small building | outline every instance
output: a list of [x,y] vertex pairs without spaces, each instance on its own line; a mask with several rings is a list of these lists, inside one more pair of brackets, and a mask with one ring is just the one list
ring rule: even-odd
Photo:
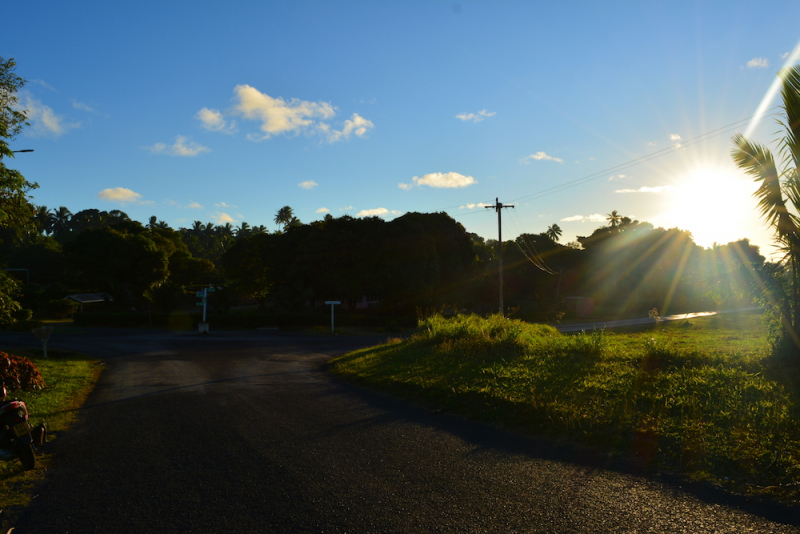
[[113,297],[106,293],[89,293],[85,294],[73,294],[66,297],[62,300],[72,300],[79,303],[81,312],[84,312],[84,304],[89,305],[89,309],[96,310],[100,303],[113,302]]

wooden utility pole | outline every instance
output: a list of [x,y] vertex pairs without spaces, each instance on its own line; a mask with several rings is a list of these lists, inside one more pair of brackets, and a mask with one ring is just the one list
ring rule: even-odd
[[496,196],[496,204],[494,205],[485,206],[487,209],[492,208],[496,210],[498,215],[498,244],[499,266],[499,311],[501,316],[504,315],[503,290],[503,257],[502,248],[503,244],[502,237],[502,231],[501,208],[514,208],[514,205],[504,204],[500,203],[498,198]]

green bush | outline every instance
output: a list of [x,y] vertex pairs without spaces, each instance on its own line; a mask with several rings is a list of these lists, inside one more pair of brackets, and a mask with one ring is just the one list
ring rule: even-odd
[[54,299],[47,302],[41,311],[44,315],[52,318],[61,319],[67,318],[73,315],[79,308],[79,304],[72,300]]
[[28,321],[32,318],[33,314],[33,310],[29,309],[22,308],[12,312],[12,317],[17,321]]

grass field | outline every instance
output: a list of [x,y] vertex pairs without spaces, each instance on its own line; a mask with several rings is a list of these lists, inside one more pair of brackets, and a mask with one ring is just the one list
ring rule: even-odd
[[[48,351],[48,359],[41,358],[41,350],[37,351],[6,349],[6,352],[31,359],[41,372],[47,386],[43,390],[35,392],[12,392],[7,396],[21,398],[27,405],[31,424],[35,426],[43,420],[48,428],[48,443],[57,439],[72,423],[76,416],[76,411],[82,404],[93,387],[102,369],[100,362],[77,354],[52,349]],[[49,447],[45,445],[36,453],[37,465],[35,469],[30,471],[23,471],[19,461],[0,462],[0,524],[4,533],[16,510],[29,503],[33,497],[32,490],[35,483],[43,478],[48,467],[52,464],[53,458],[47,451]]]
[[798,367],[772,361],[760,316],[755,314],[715,316],[659,325],[631,332],[593,332],[564,336],[551,327],[494,317],[460,316],[449,318],[434,316],[422,322],[416,335],[345,355],[332,361],[332,371],[345,379],[422,404],[520,432],[580,444],[657,469],[724,486],[731,490],[797,502],[800,493],[800,425],[798,421]]

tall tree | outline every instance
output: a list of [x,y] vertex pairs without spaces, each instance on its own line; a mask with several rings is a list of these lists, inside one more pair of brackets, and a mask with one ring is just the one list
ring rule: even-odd
[[284,229],[295,219],[293,209],[289,206],[285,206],[280,208],[276,214],[274,221],[277,224],[283,225]]
[[34,212],[34,207],[30,204],[28,193],[39,186],[34,183],[28,182],[19,171],[7,168],[2,159],[9,157],[13,158],[14,154],[8,143],[16,137],[27,123],[25,111],[19,109],[17,93],[25,84],[25,80],[14,73],[16,66],[15,60],[0,58],[0,228],[18,227],[32,224]]
[[240,225],[235,231],[236,237],[238,239],[248,237],[253,231],[248,223],[243,221]]
[[[733,137],[732,158],[739,167],[754,178],[759,185],[755,194],[762,217],[772,226],[775,232],[775,240],[786,253],[785,260],[791,278],[790,294],[784,295],[778,306],[784,339],[788,335],[800,349],[800,282],[798,270],[800,266],[800,220],[796,214],[800,206],[800,65],[779,72],[782,83],[783,108],[787,117],[777,122],[783,127],[785,134],[779,141],[779,152],[784,168],[779,170],[771,151],[763,145],[753,142],[738,134]],[[794,208],[794,214],[788,209],[787,202]]]
[[562,233],[562,229],[556,224],[554,224],[549,227],[545,233],[552,241],[558,242]]
[[53,223],[53,232],[57,237],[61,235],[65,234],[69,231],[72,214],[68,208],[61,206],[55,211],[54,215],[55,219]]
[[608,227],[609,226],[613,228],[617,228],[621,224],[623,217],[616,211],[618,210],[614,210],[609,214],[607,215],[606,220],[609,221]]
[[[26,111],[19,110],[17,92],[25,85],[25,80],[14,73],[16,65],[14,60],[0,57],[0,229],[6,229],[17,233],[33,226],[34,207],[30,202],[28,193],[39,185],[27,181],[19,171],[7,168],[2,159],[13,158],[14,154],[8,143],[16,137],[27,123]],[[16,300],[18,284],[7,275],[5,271],[0,271],[0,322],[7,322],[11,320],[11,314],[20,307]]]
[[54,232],[53,231],[55,220],[55,214],[45,206],[37,206],[35,216],[35,218],[42,231],[48,235]]

